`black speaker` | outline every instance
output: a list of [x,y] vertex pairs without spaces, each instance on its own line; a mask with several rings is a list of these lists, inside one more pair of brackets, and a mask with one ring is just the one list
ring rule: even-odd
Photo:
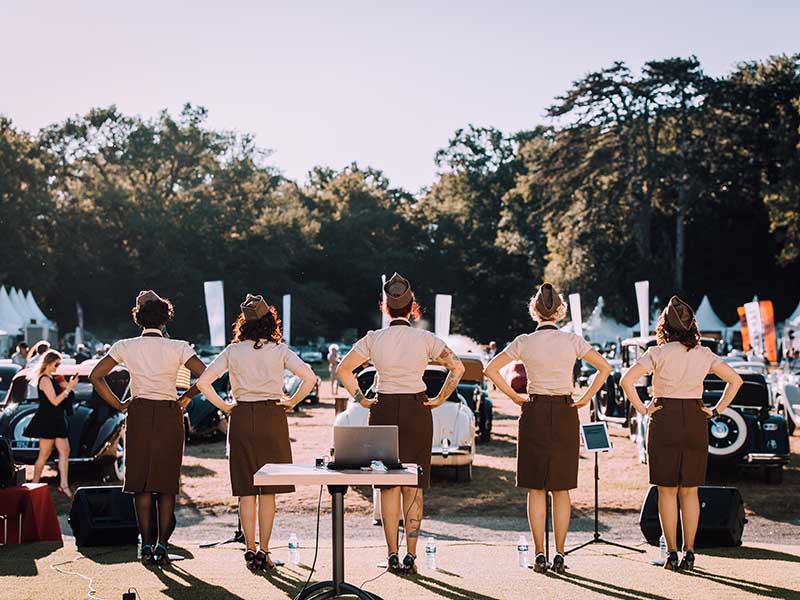
[[[703,486],[698,489],[700,504],[700,517],[695,546],[701,548],[735,546],[741,545],[743,532],[746,522],[742,497],[738,489],[733,487]],[[658,546],[662,532],[658,512],[658,486],[651,485],[642,506],[639,523],[642,533],[649,544]],[[677,542],[680,548],[682,544],[682,530],[680,520],[678,524]]]
[[99,486],[95,487],[81,487],[76,490],[69,517],[69,522],[76,540],[76,546],[101,546],[136,545],[138,536],[138,530],[132,494],[123,494],[121,486]]

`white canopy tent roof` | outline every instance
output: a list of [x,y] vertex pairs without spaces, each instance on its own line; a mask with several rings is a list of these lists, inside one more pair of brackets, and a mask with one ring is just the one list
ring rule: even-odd
[[36,302],[33,296],[31,291],[29,290],[25,298],[28,307],[35,320],[40,324],[49,323],[49,320],[44,314]]
[[695,315],[699,330],[702,332],[723,332],[728,329],[724,322],[721,320],[711,306],[708,296],[704,295],[699,307],[697,308]]
[[19,316],[23,318],[23,326],[29,324],[32,316],[24,296],[20,291],[13,287],[10,294],[10,299]]
[[599,296],[596,304],[591,314],[587,320],[583,325],[584,334],[592,342],[602,343],[616,340],[617,337],[627,337],[629,328],[614,319],[603,314],[604,300],[602,296]]
[[0,328],[14,333],[24,326],[24,320],[17,311],[5,287],[3,285],[0,289]]
[[800,301],[791,315],[785,320],[784,326],[796,328],[800,327]]

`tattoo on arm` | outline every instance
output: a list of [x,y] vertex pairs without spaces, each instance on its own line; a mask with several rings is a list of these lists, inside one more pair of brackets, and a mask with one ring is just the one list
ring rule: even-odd
[[439,393],[440,397],[448,398],[457,387],[463,373],[463,365],[458,357],[446,346],[439,356],[437,360],[446,366],[450,370]]
[[456,388],[458,383],[458,380],[451,370],[447,376],[443,385],[438,395],[441,397],[448,398]]
[[361,403],[362,401],[366,401],[366,399],[363,393],[360,389],[357,389],[353,396],[356,401],[356,402]]

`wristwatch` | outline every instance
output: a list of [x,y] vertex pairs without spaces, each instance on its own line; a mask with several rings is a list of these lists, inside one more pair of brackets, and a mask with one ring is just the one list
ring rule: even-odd
[[713,408],[712,411],[712,418],[716,418],[720,416],[720,414],[717,408]]

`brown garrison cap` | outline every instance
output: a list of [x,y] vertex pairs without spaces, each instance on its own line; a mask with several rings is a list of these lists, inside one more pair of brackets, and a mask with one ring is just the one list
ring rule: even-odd
[[156,301],[160,301],[163,299],[157,294],[151,290],[142,290],[138,295],[136,299],[136,306],[140,308],[149,302]]
[[268,312],[268,306],[261,295],[252,295],[248,293],[245,302],[240,305],[242,313],[246,321],[255,321],[265,316]]
[[406,307],[411,303],[414,297],[409,281],[395,272],[392,276],[384,285],[384,291],[386,295],[386,303],[390,308],[399,309]]
[[563,303],[560,296],[550,283],[544,283],[539,289],[534,299],[534,307],[537,313],[543,317],[550,317],[555,315],[559,308]]
[[667,322],[672,329],[678,331],[687,331],[691,326],[695,318],[693,309],[685,302],[676,296],[672,296],[667,306],[664,310]]

